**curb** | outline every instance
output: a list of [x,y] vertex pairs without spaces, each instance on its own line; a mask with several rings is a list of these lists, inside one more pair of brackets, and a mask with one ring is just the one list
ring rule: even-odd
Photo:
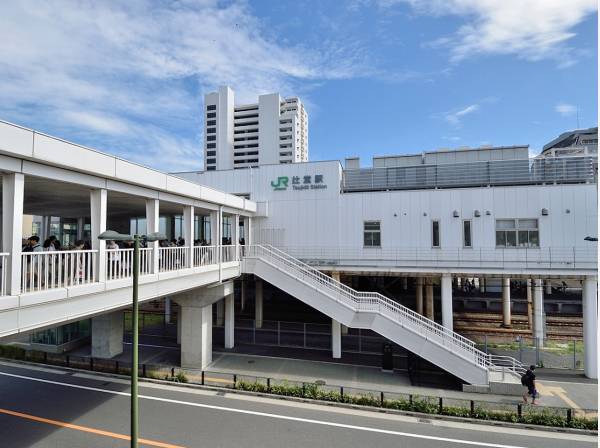
[[[548,432],[556,432],[572,434],[598,436],[598,431],[581,429],[507,422],[488,420],[414,412],[345,403],[333,402],[328,401],[259,392],[255,392],[215,386],[176,382],[142,377],[138,377],[139,383],[150,383],[185,388],[231,393],[242,395],[259,397],[325,406],[330,406],[372,412],[413,417],[422,420],[435,420],[510,428],[534,430]],[[128,380],[130,376],[104,372],[98,372],[68,367],[37,363],[21,360],[8,360],[0,357],[0,360],[10,363],[63,370],[91,375]]]

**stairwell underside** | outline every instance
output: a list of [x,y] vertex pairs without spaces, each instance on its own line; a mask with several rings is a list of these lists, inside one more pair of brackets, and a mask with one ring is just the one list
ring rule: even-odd
[[467,359],[457,352],[454,347],[446,347],[410,327],[392,319],[381,313],[377,312],[357,310],[337,300],[334,294],[317,288],[309,283],[295,277],[281,268],[262,258],[249,257],[242,260],[242,272],[255,275],[270,283],[344,325],[353,328],[370,329],[463,380],[469,384],[488,385],[488,370],[471,359]]

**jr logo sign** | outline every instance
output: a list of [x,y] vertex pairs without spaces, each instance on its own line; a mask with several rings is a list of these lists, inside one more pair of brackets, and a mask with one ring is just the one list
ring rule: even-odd
[[282,176],[278,177],[277,182],[273,181],[271,181],[271,185],[275,191],[287,190],[288,186],[289,178],[286,176]]

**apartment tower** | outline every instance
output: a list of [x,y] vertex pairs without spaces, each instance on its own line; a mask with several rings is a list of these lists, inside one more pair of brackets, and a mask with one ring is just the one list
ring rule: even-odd
[[205,95],[205,146],[205,171],[238,169],[270,164],[285,164],[308,161],[308,116],[302,102],[296,97],[282,99],[278,93],[260,95],[256,104],[235,105],[233,90],[227,86],[221,86],[217,91]]

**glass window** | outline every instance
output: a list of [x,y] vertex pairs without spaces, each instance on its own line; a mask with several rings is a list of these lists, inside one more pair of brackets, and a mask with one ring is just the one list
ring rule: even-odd
[[216,143],[207,143],[207,145],[206,145],[208,149],[216,149]]
[[212,157],[216,156],[216,151],[207,151],[207,156],[209,157],[213,156]]
[[214,135],[209,135],[206,137],[207,141],[214,141],[216,140],[216,136]]
[[432,221],[432,247],[440,247],[440,225],[439,221],[435,220],[436,221]]
[[216,105],[207,105],[207,110],[216,110]]
[[216,132],[216,128],[207,128],[207,134],[215,134]]
[[365,221],[363,230],[364,240],[364,247],[381,247],[381,230],[380,221]]
[[208,121],[207,121],[206,125],[208,126],[212,126],[216,125],[216,120],[210,120]]
[[471,228],[471,220],[464,220],[463,223],[463,246],[468,248],[472,247]]
[[520,247],[524,248],[535,247],[539,247],[539,232],[537,219],[500,219],[496,221],[496,247]]
[[207,119],[216,118],[216,113],[212,112],[214,113],[207,113]]

